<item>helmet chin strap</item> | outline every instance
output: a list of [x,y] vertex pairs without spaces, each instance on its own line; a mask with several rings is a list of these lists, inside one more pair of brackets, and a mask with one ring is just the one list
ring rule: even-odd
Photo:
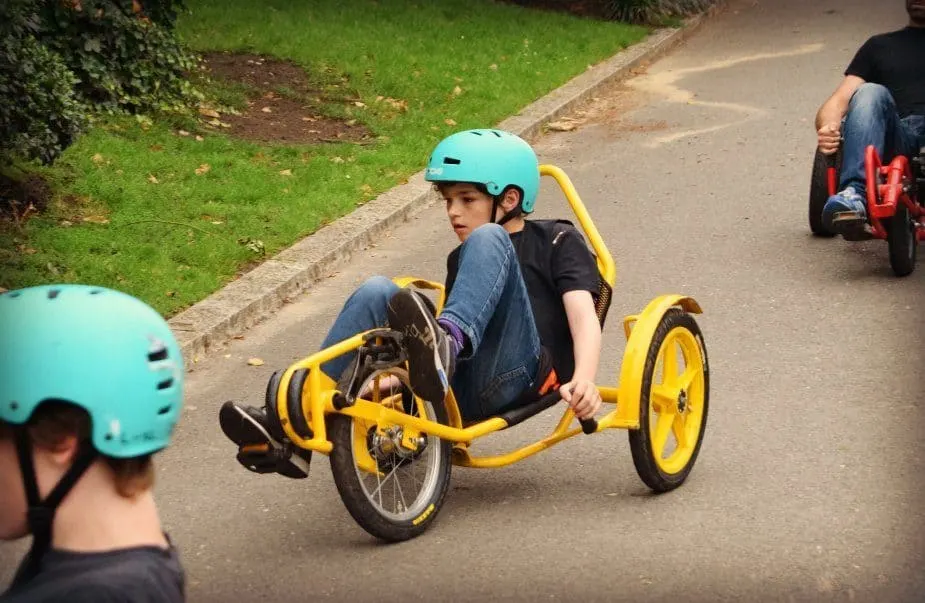
[[[496,223],[503,226],[507,222],[518,215],[520,215],[519,208],[519,203],[518,206],[504,214]],[[495,215],[496,217],[498,207],[500,206],[503,195],[507,188],[501,195],[493,196],[493,203],[490,218],[490,223],[495,223]]]
[[52,527],[56,510],[66,496],[99,454],[89,441],[82,443],[79,447],[73,463],[45,499],[41,501],[33,460],[31,439],[26,428],[22,427],[16,430],[15,441],[28,505],[27,518],[28,525],[33,536],[33,542],[26,562],[13,582],[28,581],[40,571],[42,558],[51,547]]

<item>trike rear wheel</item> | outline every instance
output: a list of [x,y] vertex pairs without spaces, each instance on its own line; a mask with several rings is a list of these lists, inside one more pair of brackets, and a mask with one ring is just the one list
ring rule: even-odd
[[680,486],[690,473],[699,453],[707,421],[709,402],[709,376],[707,354],[700,328],[692,316],[677,308],[671,308],[662,318],[649,347],[643,373],[640,401],[640,427],[628,432],[630,446],[635,467],[642,481],[656,492],[665,492]]
[[822,212],[829,197],[828,180],[828,171],[831,166],[836,168],[836,185],[841,166],[841,148],[833,156],[823,154],[817,147],[815,154],[810,186],[808,214],[811,232],[816,236],[828,238],[833,237],[836,233],[827,228],[823,223]]
[[916,229],[916,225],[906,205],[899,203],[893,216],[886,225],[890,264],[895,274],[901,277],[909,275],[914,271],[917,257],[917,249],[918,245]]
[[[438,515],[448,488],[451,469],[451,444],[434,436],[411,432],[398,425],[379,425],[375,422],[332,413],[327,418],[327,425],[333,448],[330,457],[333,477],[341,498],[354,520],[374,537],[390,542],[408,540],[425,531]],[[376,371],[365,378],[358,391],[367,393],[361,397],[401,412],[444,424],[448,423],[445,406],[416,398],[411,392],[407,372],[399,367]]]

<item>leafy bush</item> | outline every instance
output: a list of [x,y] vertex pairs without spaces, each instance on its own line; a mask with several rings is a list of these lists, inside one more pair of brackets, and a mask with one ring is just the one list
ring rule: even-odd
[[108,0],[0,0],[0,161],[9,162],[13,156],[52,163],[87,124],[90,116],[99,111],[131,113],[164,112],[188,113],[190,105],[202,97],[185,77],[195,66],[195,59],[181,47],[174,36],[173,28],[183,0]]
[[86,108],[73,92],[78,81],[59,56],[40,43],[35,36],[39,28],[35,0],[3,0],[0,4],[0,109],[0,162],[8,163],[13,156],[50,163],[70,144],[85,124],[84,112]]
[[711,6],[715,0],[600,0],[604,6],[602,7],[606,16],[613,19],[635,23],[659,23],[671,18],[686,17],[703,11]]
[[45,0],[42,13],[43,38],[48,47],[59,53],[79,79],[78,94],[88,103],[101,110],[130,112],[165,111],[184,111],[187,101],[198,96],[183,74],[196,66],[193,57],[183,50],[174,36],[172,28],[182,0],[146,0],[143,7],[137,0],[93,0],[85,4],[80,0],[59,1]]

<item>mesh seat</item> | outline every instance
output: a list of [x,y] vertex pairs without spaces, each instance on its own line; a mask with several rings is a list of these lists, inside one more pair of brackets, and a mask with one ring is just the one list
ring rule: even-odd
[[601,275],[600,275],[598,289],[598,296],[595,303],[595,310],[600,323],[602,330],[611,304],[612,296],[612,288]]

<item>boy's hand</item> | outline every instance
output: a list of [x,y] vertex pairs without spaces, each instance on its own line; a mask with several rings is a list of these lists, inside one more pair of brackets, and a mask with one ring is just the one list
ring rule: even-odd
[[825,124],[818,131],[818,148],[823,154],[830,155],[835,153],[838,149],[841,140],[840,127],[838,124]]
[[586,380],[577,380],[564,384],[558,389],[561,396],[572,408],[576,416],[580,419],[585,419],[593,417],[602,404],[602,400],[599,391],[593,382]]

